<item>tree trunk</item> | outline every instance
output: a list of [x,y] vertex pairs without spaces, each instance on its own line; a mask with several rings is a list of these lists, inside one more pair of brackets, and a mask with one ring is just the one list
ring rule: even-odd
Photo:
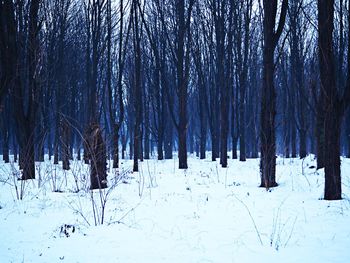
[[[186,129],[186,117],[183,116],[181,119],[183,120],[179,122],[181,123],[178,133],[179,139],[179,152],[178,150],[179,158],[179,169],[186,169],[188,168],[187,161],[187,144],[186,140],[187,134]],[[185,114],[184,110],[183,112],[182,110],[182,114]]]
[[[162,160],[164,159],[163,150],[163,139],[160,133],[158,131],[157,148],[157,156],[158,160]],[[160,129],[158,126],[158,130]]]
[[138,5],[137,0],[133,0],[132,5],[133,32],[134,34],[133,44],[135,69],[134,70],[134,95],[135,93],[134,104],[135,119],[134,128],[134,138],[133,136],[134,144],[133,146],[134,148],[133,162],[134,161],[133,167],[133,171],[136,172],[138,171],[138,161],[142,154],[142,132],[141,128],[142,118],[142,97],[141,74],[141,35],[138,20],[139,22],[139,14],[137,6]]
[[60,121],[61,135],[61,145],[60,150],[61,148],[62,164],[63,170],[69,170],[70,168],[69,158],[70,154],[69,152],[70,144],[69,139],[70,133],[69,129],[70,129],[68,121],[64,118],[63,117]]
[[34,147],[34,142],[33,129],[29,127],[32,126],[27,124],[28,125],[22,124],[26,127],[22,131],[22,133],[21,138],[22,136],[21,145],[21,155],[20,159],[22,160],[21,164],[22,164],[21,168],[23,169],[21,178],[22,180],[35,179],[35,174]]
[[119,127],[117,126],[116,125],[113,129],[113,168],[119,168]]
[[144,159],[150,159],[150,134],[149,111],[149,107],[146,105],[151,102],[145,99],[144,116],[145,128],[144,133]]
[[[10,159],[9,158],[9,129],[8,125],[10,124],[4,122],[3,125],[4,125],[2,133],[3,133],[2,135],[3,143],[2,147],[3,153],[3,160],[5,163],[9,163]],[[1,121],[1,117],[0,119]],[[3,119],[5,119],[4,117]]]
[[347,111],[346,124],[346,130],[345,135],[346,139],[345,139],[347,142],[347,148],[346,157],[349,158],[350,158],[350,110]]
[[307,131],[305,129],[301,129],[299,133],[299,141],[300,139],[299,146],[299,156],[301,159],[306,157],[307,153],[307,149],[305,148],[307,148],[306,143]]
[[165,159],[172,159],[173,157],[173,143],[174,129],[172,124],[171,121],[167,121],[165,128],[165,132],[164,149]]
[[92,124],[89,133],[89,147],[90,151],[89,154],[91,161],[90,184],[90,189],[102,189],[107,187],[107,182],[106,177],[107,179],[106,166],[106,147],[105,143],[103,139],[102,132],[98,124]]
[[232,159],[237,159],[237,148],[238,136],[232,136]]
[[15,136],[13,136],[13,151],[14,161],[16,164],[18,157],[18,145],[16,141],[15,140]]
[[324,168],[325,162],[325,132],[324,128],[325,116],[325,100],[324,95],[322,90],[320,94],[317,104],[316,128],[316,149],[317,165],[317,169],[319,169]]
[[[200,126],[200,159],[205,159],[206,157],[206,146],[207,128],[206,121],[204,117],[205,116],[202,116],[200,122],[201,123]],[[204,110],[203,111],[204,113]]]
[[125,155],[127,146],[127,139],[126,135],[122,135],[122,157],[123,161],[125,159]]
[[324,199],[329,200],[337,200],[342,199],[341,183],[340,160],[340,123],[339,112],[336,111],[336,105],[332,105],[333,107],[326,113],[325,120],[325,136],[326,140],[325,145],[325,186]]
[[333,49],[333,42],[334,0],[324,1],[318,0],[318,27],[319,37],[318,41],[319,47],[319,56],[321,87],[321,96],[325,103],[324,106],[324,149],[325,185],[324,198],[327,200],[338,200],[342,198],[340,164],[340,131],[342,114],[340,106],[339,107],[340,101],[337,93],[334,64],[335,65]]
[[288,5],[288,0],[283,0],[280,18],[276,33],[274,27],[275,29],[277,10],[277,0],[264,0],[264,13],[263,30],[264,36],[263,59],[263,81],[261,107],[261,128],[260,132],[261,148],[261,158],[260,162],[261,182],[260,186],[267,188],[278,186],[275,180],[276,154],[275,122],[276,108],[276,93],[274,85],[274,52],[283,29]]
[[217,136],[216,133],[215,128],[212,129],[215,130],[211,132],[211,140],[212,150],[211,148],[212,152],[212,161],[216,161],[218,150]]
[[275,179],[276,154],[275,135],[275,125],[276,103],[276,95],[274,85],[273,71],[274,65],[273,60],[274,50],[269,47],[269,44],[265,43],[264,50],[264,75],[262,95],[261,116],[261,129],[260,133],[261,145],[261,159],[260,163],[261,181],[260,187],[268,188],[277,186]]

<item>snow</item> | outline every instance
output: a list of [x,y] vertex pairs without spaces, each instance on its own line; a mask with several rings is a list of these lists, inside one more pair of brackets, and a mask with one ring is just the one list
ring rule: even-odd
[[[123,161],[120,171],[109,168],[109,190],[90,192],[88,182],[89,167],[77,161],[71,163],[72,171],[63,171],[60,165],[53,165],[49,160],[36,164],[38,179],[25,182],[16,180],[18,169],[17,164],[5,164],[0,160],[0,262],[169,262],[338,262],[350,262],[350,160],[342,157],[342,177],[343,201],[322,201],[324,186],[323,170],[315,171],[315,159],[309,155],[305,160],[277,158],[277,180],[279,186],[268,191],[259,187],[259,160],[251,159],[244,162],[229,159],[229,167],[225,169],[220,167],[219,163],[190,156],[188,170],[177,170],[177,160],[146,160],[140,164],[140,173],[131,173],[132,161]],[[101,215],[100,195],[106,198],[104,225],[95,225],[92,196],[96,214]],[[24,183],[24,200],[17,200],[15,185],[19,188]],[[101,221],[100,215],[95,221]]]

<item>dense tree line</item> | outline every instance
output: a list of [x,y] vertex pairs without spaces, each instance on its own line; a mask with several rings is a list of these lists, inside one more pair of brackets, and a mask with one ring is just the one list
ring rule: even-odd
[[325,199],[341,199],[340,155],[350,156],[350,81],[349,0],[297,0],[204,0],[149,0],[1,0],[0,6],[0,146],[4,161],[9,162],[11,153],[22,169],[22,180],[35,178],[35,161],[43,161],[45,152],[56,165],[62,160],[63,169],[70,169],[70,159],[77,158],[91,165],[91,189],[106,187],[106,159],[112,159],[114,168],[119,167],[120,157],[134,159],[133,171],[138,171],[138,162],[153,156],[159,160],[172,158],[177,153],[180,169],[188,169],[187,154],[195,154],[203,160],[209,152],[213,161],[220,157],[221,167],[227,167],[227,158],[260,158],[261,186],[268,188],[278,186],[275,179],[276,155],[304,158],[308,153],[317,155],[317,168],[325,168]]

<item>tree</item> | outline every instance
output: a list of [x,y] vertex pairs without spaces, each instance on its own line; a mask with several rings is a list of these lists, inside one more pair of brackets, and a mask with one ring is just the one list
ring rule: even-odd
[[119,33],[117,63],[117,88],[113,89],[112,80],[112,63],[111,59],[112,37],[112,11],[111,0],[108,0],[107,5],[107,28],[108,26],[107,35],[107,85],[109,105],[109,116],[111,123],[112,127],[113,155],[113,168],[119,168],[119,142],[120,132],[124,119],[123,85],[122,81],[125,63],[126,49],[130,31],[131,25],[131,19],[126,28],[124,28],[124,23],[126,8],[123,0],[120,1],[119,8]]
[[[324,200],[338,200],[342,198],[340,164],[340,131],[342,118],[350,102],[350,69],[349,65],[350,59],[350,46],[348,42],[348,67],[346,88],[343,96],[340,96],[336,86],[335,63],[333,49],[334,10],[334,0],[326,1],[318,0],[318,35],[319,57],[319,61],[321,84],[321,90],[319,100],[323,102],[322,109],[324,112],[324,137],[325,141],[324,148],[325,182]],[[350,21],[350,17],[348,14],[348,21]],[[348,37],[350,41],[350,33]]]
[[234,46],[235,52],[236,70],[235,70],[238,87],[239,101],[239,134],[240,156],[240,161],[246,161],[246,96],[248,72],[248,65],[250,34],[250,28],[252,12],[252,0],[241,1],[235,7],[234,30],[234,39],[235,37]]
[[140,27],[139,20],[140,18],[138,4],[139,6],[138,0],[133,0],[131,9],[132,19],[133,36],[134,66],[133,86],[134,92],[134,108],[135,116],[133,144],[134,148],[134,158],[133,171],[138,172],[138,160],[140,157],[141,152],[142,136],[141,126],[142,118],[142,97],[141,74],[141,39],[142,33]]
[[[15,10],[12,1],[5,1],[8,4],[6,12],[8,12],[8,25],[13,42],[13,48],[11,54],[12,58],[8,66],[11,67],[11,72],[8,76],[11,80],[13,84],[12,88],[13,94],[14,107],[18,130],[17,134],[20,147],[20,166],[23,170],[21,179],[26,180],[35,178],[34,147],[34,134],[38,104],[38,99],[40,92],[39,78],[40,76],[40,54],[39,33],[40,29],[39,16],[40,0],[33,0],[29,2],[28,24],[20,20],[23,14],[23,10],[18,10],[19,13],[15,14]],[[21,49],[21,45],[24,38],[24,26],[27,26],[27,35],[26,50]],[[21,76],[21,69],[25,69],[25,77]],[[16,22],[22,26],[16,27]],[[21,54],[25,57],[20,57]],[[18,21],[15,20],[17,17]]]
[[264,14],[263,19],[263,33],[264,37],[263,56],[263,79],[261,105],[261,123],[260,138],[261,158],[260,162],[261,182],[261,187],[269,188],[277,186],[275,179],[276,153],[275,123],[276,107],[276,93],[274,85],[274,69],[275,65],[274,60],[274,52],[284,27],[288,4],[288,0],[283,0],[277,29],[275,30],[276,19],[278,7],[278,0],[263,0],[263,7]]
[[90,160],[91,169],[90,178],[90,189],[99,189],[108,187],[106,179],[107,175],[106,170],[106,150],[105,143],[102,136],[102,132],[99,126],[99,108],[100,103],[98,94],[99,90],[99,70],[101,67],[101,63],[102,53],[104,49],[102,44],[103,28],[103,16],[106,6],[106,0],[89,0],[85,8],[86,24],[86,73],[88,93],[88,109],[88,123],[85,135],[85,149],[84,153],[86,162]]
[[[174,7],[174,14],[173,43],[170,39],[169,32],[166,31],[168,44],[171,49],[172,57],[175,63],[176,85],[176,93],[178,100],[178,120],[176,120],[174,109],[170,109],[171,116],[178,133],[178,141],[179,147],[178,151],[179,165],[179,169],[188,169],[187,158],[187,130],[188,126],[187,113],[188,84],[189,80],[190,62],[190,53],[191,33],[190,29],[192,8],[194,4],[194,0],[184,1],[186,0],[177,0],[173,3]],[[164,15],[161,9],[158,0],[157,2],[157,6],[160,13],[162,23],[165,28],[167,27],[167,23],[165,21]]]

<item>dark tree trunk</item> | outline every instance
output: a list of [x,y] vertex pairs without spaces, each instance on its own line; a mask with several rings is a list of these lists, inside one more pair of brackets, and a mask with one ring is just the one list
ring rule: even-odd
[[241,22],[239,22],[239,27],[240,32],[236,33],[241,37],[236,42],[237,48],[237,52],[238,60],[240,61],[238,81],[239,85],[239,123],[240,157],[240,161],[246,161],[246,125],[247,127],[246,118],[246,92],[247,86],[248,64],[249,49],[250,33],[250,25],[252,9],[253,4],[251,0],[247,0],[243,6],[245,7],[240,11],[244,13],[244,15],[242,15]]
[[106,147],[100,127],[96,124],[92,124],[89,133],[89,147],[90,151],[89,154],[91,163],[90,182],[90,189],[102,189],[107,187],[107,182],[106,177],[107,179],[106,166]]
[[27,107],[25,107],[25,93],[23,93],[20,76],[16,76],[15,99],[15,105],[16,117],[18,122],[21,152],[21,156],[23,172],[21,180],[35,179],[35,164],[34,157],[35,159],[34,140],[34,133],[36,122],[36,116],[38,105],[38,101],[39,87],[37,77],[38,79],[39,72],[37,72],[39,48],[39,42],[38,38],[39,28],[38,16],[40,3],[40,0],[32,0],[30,3],[29,12],[28,35],[28,44],[27,51],[28,83],[26,86],[27,92],[32,96],[28,96]]
[[301,159],[306,157],[307,153],[307,148],[306,144],[307,132],[305,129],[301,129],[299,133],[299,141],[300,139],[299,146],[299,156]]
[[[149,110],[148,104],[151,102],[145,98],[144,111],[144,159],[150,159],[150,125],[149,114],[150,108]],[[145,93],[146,95],[146,92]]]
[[212,161],[216,161],[216,159],[218,155],[218,142],[217,144],[218,137],[216,133],[215,128],[212,129],[215,130],[211,132],[211,140],[212,150],[211,148],[212,152]]
[[347,111],[346,124],[346,130],[345,135],[347,143],[347,148],[346,157],[349,158],[350,158],[350,110]]
[[[270,43],[265,38],[264,55],[264,71],[263,75],[264,75],[262,95],[261,116],[261,128],[260,132],[261,146],[261,159],[260,166],[261,178],[261,182],[260,187],[268,188],[277,186],[275,179],[276,154],[275,133],[275,125],[276,103],[276,94],[274,86],[274,69],[274,62],[273,58],[274,54],[274,50]],[[268,16],[267,12],[264,17]]]
[[174,133],[174,129],[172,124],[171,121],[167,121],[166,124],[165,132],[164,149],[164,154],[165,159],[172,159],[173,157],[173,145],[174,139],[173,141]]
[[112,149],[113,153],[113,168],[119,168],[119,127],[114,127],[113,132],[113,145]]
[[[187,160],[187,100],[187,84],[186,69],[187,65],[184,65],[185,60],[185,45],[186,29],[187,27],[185,17],[185,0],[179,0],[177,4],[176,11],[177,20],[178,24],[178,29],[176,33],[177,44],[176,47],[176,56],[177,60],[176,67],[176,73],[179,105],[179,122],[177,127],[178,131],[178,139],[179,147],[178,151],[179,165],[179,169],[188,169]],[[189,27],[187,30],[189,31]]]
[[[350,75],[348,78],[346,90],[342,99],[340,99],[337,92],[335,74],[335,65],[333,49],[334,7],[334,0],[324,1],[318,0],[318,27],[319,37],[318,41],[319,47],[319,56],[321,87],[321,98],[325,103],[323,108],[324,110],[324,153],[325,179],[325,185],[324,198],[327,200],[338,200],[342,198],[340,162],[340,131],[342,115],[345,111],[349,103],[350,91]],[[348,73],[350,72],[349,65],[348,66]],[[350,55],[350,46],[348,56]],[[348,57],[348,63],[350,60]]]
[[285,87],[283,94],[283,103],[284,105],[288,105],[288,107],[283,107],[283,119],[285,120],[283,123],[283,132],[284,150],[284,157],[289,158],[290,156],[290,119],[288,115],[290,106],[289,104],[288,95],[288,85],[286,78],[284,81]]
[[77,160],[80,161],[81,161],[81,148],[79,144],[77,147]]
[[70,139],[69,141],[70,135],[70,129],[68,121],[64,118],[61,118],[60,123],[61,133],[61,148],[60,146],[61,151],[62,161],[62,165],[64,170],[69,170],[70,168],[69,158],[70,156]]
[[237,155],[237,148],[238,136],[232,136],[232,159],[236,159],[238,158]]
[[226,34],[225,29],[225,8],[226,10],[225,2],[219,1],[215,1],[213,11],[214,18],[216,46],[216,70],[215,83],[219,92],[220,104],[220,163],[225,169],[227,166],[227,150],[228,128],[228,90],[229,84],[225,84],[225,60],[224,62],[225,55],[225,38]]
[[325,187],[324,198],[327,200],[337,200],[342,199],[341,183],[340,160],[340,123],[339,112],[335,111],[336,105],[332,105],[333,110],[327,111],[325,115],[325,136],[326,140],[325,145]]
[[[188,168],[187,163],[187,146],[186,133],[187,135],[186,129],[186,125],[184,125],[184,120],[182,120],[182,124],[179,129],[178,133],[179,143],[179,149],[178,153],[179,157],[179,169],[186,169]],[[185,117],[181,119],[186,119],[186,117]]]
[[[205,159],[206,157],[206,143],[207,131],[207,127],[206,120],[204,116],[201,116],[200,119],[200,139],[200,143],[199,141],[200,147],[199,145],[200,151],[200,159]],[[202,108],[201,112],[203,113],[204,111]]]
[[290,124],[291,142],[291,157],[294,158],[296,157],[296,119],[295,112],[296,102],[295,95],[296,91],[295,87],[295,83],[293,83],[290,88],[290,102],[289,113],[290,111],[289,120]]
[[21,161],[22,175],[21,180],[35,179],[35,175],[34,146],[34,137],[33,130],[30,126],[32,125],[28,124],[25,124],[27,125],[22,124],[26,129],[22,131],[21,136],[21,146],[20,157]]
[[48,159],[51,161],[53,154],[52,139],[52,134],[51,136],[50,131],[47,138],[47,143],[48,155]]
[[277,10],[277,0],[264,0],[263,3],[264,13],[263,30],[264,36],[263,59],[263,82],[262,91],[261,114],[261,128],[260,132],[261,156],[260,164],[261,180],[260,186],[267,188],[278,186],[275,178],[276,156],[275,120],[276,110],[276,93],[274,85],[274,52],[283,29],[288,5],[288,0],[283,0],[280,18],[276,32],[275,29]]
[[57,165],[59,161],[59,147],[58,138],[58,134],[59,133],[55,132],[55,136],[54,149],[54,164]]
[[18,145],[16,139],[15,141],[15,136],[12,136],[13,142],[12,140],[13,144],[12,143],[13,150],[14,162],[16,163],[18,159]]
[[324,167],[325,163],[325,134],[324,125],[325,117],[325,113],[324,109],[325,105],[324,96],[321,90],[317,105],[316,128],[316,147],[317,165],[317,169],[325,168]]
[[158,160],[162,160],[164,159],[163,150],[163,142],[162,135],[161,137],[159,133],[158,132],[157,147],[157,156]]
[[135,65],[134,74],[134,88],[133,86],[134,92],[134,108],[135,118],[133,139],[134,143],[133,148],[134,146],[133,159],[134,162],[133,167],[133,171],[138,173],[138,160],[143,158],[142,155],[142,132],[141,128],[142,116],[142,97],[141,74],[141,39],[140,26],[138,22],[139,20],[138,4],[138,0],[133,0],[132,5],[133,32],[134,34],[133,42],[134,54],[134,61]]
[[127,146],[127,138],[125,134],[123,135],[122,136],[122,159],[125,159],[125,154]]
[[188,139],[189,143],[188,141],[189,147],[189,153],[192,154],[194,153],[194,149],[195,145],[193,132],[190,128],[190,130],[188,134]]
[[129,127],[129,159],[132,160],[133,160],[134,152],[134,133]]
[[10,159],[9,158],[9,135],[7,132],[5,135],[4,133],[3,140],[3,160],[5,163],[9,163]]
[[[9,158],[9,144],[10,136],[9,131],[10,127],[10,123],[8,118],[7,115],[9,111],[9,109],[6,104],[5,106],[6,108],[4,112],[1,112],[2,109],[0,109],[0,141],[2,138],[2,148],[3,160],[5,163],[9,163],[10,159]],[[2,106],[0,101],[0,107]]]

